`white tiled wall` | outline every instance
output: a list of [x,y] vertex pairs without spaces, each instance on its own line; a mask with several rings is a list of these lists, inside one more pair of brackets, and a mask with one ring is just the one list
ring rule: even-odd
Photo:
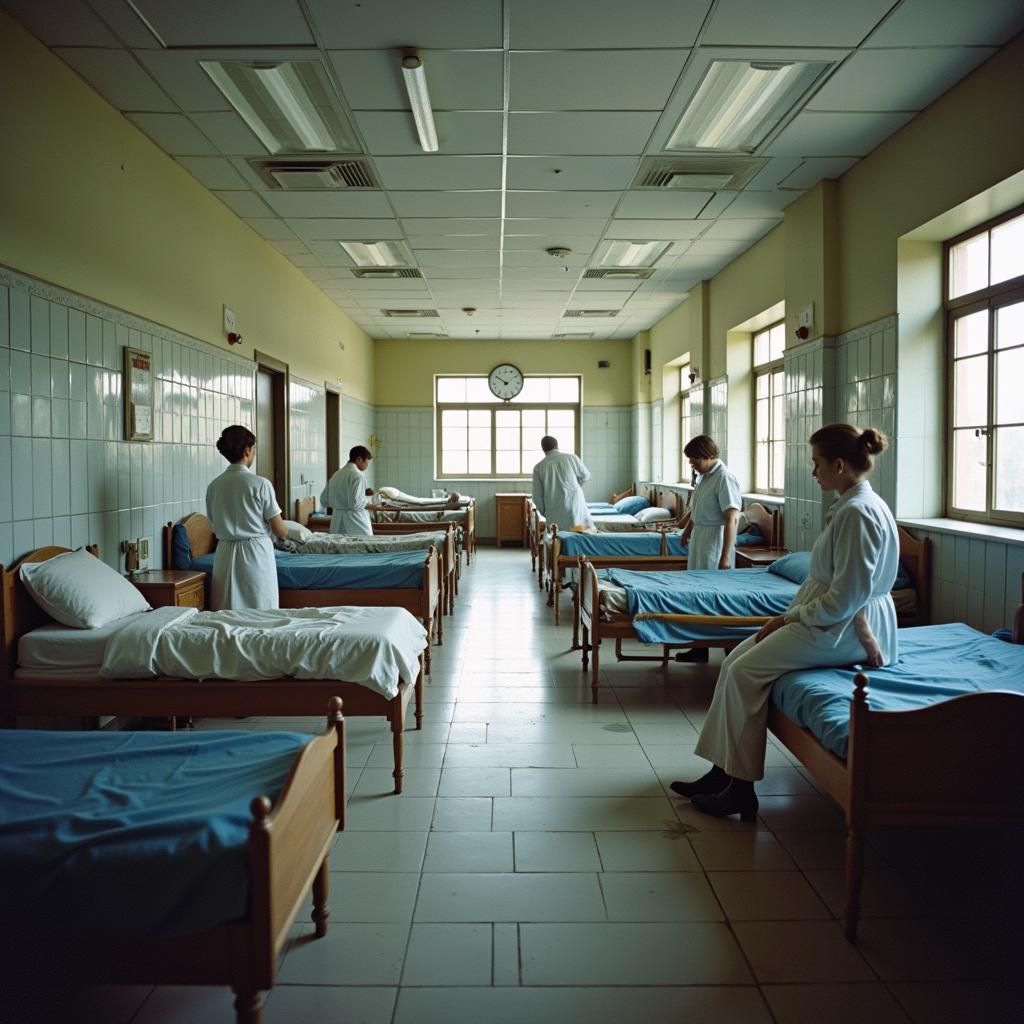
[[290,374],[289,381],[289,400],[290,496],[289,507],[285,511],[286,518],[293,517],[295,500],[311,495],[319,496],[326,482],[326,397],[324,388]]
[[639,403],[631,406],[631,427],[634,451],[631,481],[637,481],[649,479],[652,474],[651,445],[651,403]]
[[664,404],[662,399],[657,399],[651,402],[650,411],[651,464],[652,476],[658,479],[668,479],[673,478],[674,474],[666,476],[663,455],[663,410]]
[[[349,449],[357,444],[370,447],[369,440],[372,435],[381,433],[376,428],[376,414],[373,406],[346,395],[341,396],[341,441],[339,457],[342,464],[347,461]],[[379,458],[386,452],[381,451],[370,463],[364,475],[371,486],[377,480],[386,485],[387,479],[379,473]]]

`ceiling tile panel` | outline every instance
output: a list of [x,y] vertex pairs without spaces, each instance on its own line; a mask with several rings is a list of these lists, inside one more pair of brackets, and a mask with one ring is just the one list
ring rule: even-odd
[[490,250],[497,251],[499,239],[496,235],[412,235],[408,237],[409,244],[416,250],[425,249],[452,249],[485,251]]
[[394,191],[389,194],[398,217],[439,217],[450,216],[455,218],[498,217],[501,209],[501,193],[497,191],[487,191],[471,192]]
[[641,240],[662,240],[691,239],[697,237],[707,226],[705,222],[681,220],[666,221],[641,219],[613,219],[604,236],[610,239]]
[[86,46],[119,48],[119,41],[84,0],[65,0],[60,4],[59,16],[54,10],[54,4],[42,4],[37,0],[4,0],[3,8],[25,28],[50,47],[73,46]]
[[510,111],[649,110],[661,112],[674,86],[688,55],[689,50],[606,51],[569,51],[513,52],[510,56]]
[[264,238],[271,241],[284,240],[294,240],[296,236],[294,231],[283,221],[277,218],[244,218],[245,222]]
[[[501,154],[503,115],[499,112],[456,111],[435,113],[434,118],[440,153],[445,154]],[[422,152],[411,112],[383,111],[361,111],[353,115],[370,153],[377,155],[416,155]]]
[[501,221],[497,217],[489,218],[460,218],[402,217],[402,224],[410,236],[459,235],[483,235],[497,237],[500,232]]
[[230,111],[230,105],[198,63],[202,54],[159,50],[138,50],[137,56],[145,68],[172,100],[185,111]]
[[287,224],[298,237],[308,240],[381,240],[402,238],[404,234],[397,221],[386,219],[360,219],[306,218],[304,219],[288,219]]
[[374,160],[381,183],[385,189],[434,190],[442,191],[471,190],[495,190],[501,187],[501,158],[496,156],[448,156],[432,154],[430,155],[379,157]]
[[766,149],[767,154],[775,156],[864,156],[915,116],[913,112],[863,113],[853,112],[845,113],[805,111],[797,116]]
[[[271,212],[258,194],[250,191],[221,191],[213,193],[239,217],[248,218],[266,218],[271,216]],[[279,251],[289,253],[309,251],[301,242],[289,243],[299,248],[279,249]]]
[[550,190],[555,189],[578,190],[599,189],[622,190],[629,184],[637,168],[637,158],[630,156],[591,156],[533,157],[515,156],[508,159],[507,188],[519,190]]
[[362,0],[307,0],[307,4],[322,43],[327,49],[401,48],[406,47],[468,49],[502,47],[502,0],[446,0],[441,4],[426,3],[421,0],[389,0],[385,3]]
[[419,250],[416,254],[417,262],[422,268],[443,267],[482,267],[489,266],[497,268],[499,264],[499,255],[497,251],[460,250]]
[[505,223],[505,232],[506,238],[512,235],[527,235],[544,236],[557,233],[596,236],[602,233],[607,223],[607,218],[601,217],[576,218],[560,217],[551,217],[547,218],[506,218]]
[[694,44],[711,4],[708,0],[633,0],[628,4],[615,0],[515,0],[511,7],[511,46],[515,49],[564,49],[594,47],[607,48],[688,47]]
[[853,166],[857,161],[857,157],[836,157],[832,158],[813,158],[801,161],[797,167],[780,182],[780,188],[798,193],[810,188],[823,179],[831,179],[839,177]]
[[781,216],[766,218],[732,219],[722,218],[712,223],[702,235],[702,240],[725,241],[744,241],[751,242],[761,237],[775,226],[781,222]]
[[173,4],[162,0],[132,0],[135,6],[167,47],[231,46],[271,46],[276,45],[303,46],[313,44],[314,40],[298,3],[293,1],[267,4],[264,0],[233,0],[229,3],[211,3],[207,0],[174,0]]
[[511,191],[507,193],[506,216],[517,218],[571,217],[598,218],[610,216],[619,198],[619,193],[609,192],[521,192]]
[[720,214],[720,219],[754,218],[781,219],[783,210],[795,200],[792,192],[782,191],[755,191],[748,189],[735,197],[726,210]]
[[223,189],[247,188],[247,184],[228,160],[222,157],[181,156],[177,158],[178,162],[196,178],[203,185],[210,190]]
[[612,111],[608,112],[540,113],[510,113],[508,153],[516,155],[550,155],[637,154],[643,151],[649,137],[658,120],[657,113]]
[[122,112],[127,111],[177,112],[175,105],[127,51],[119,50],[67,48],[56,48],[55,53],[68,64],[113,106]]
[[662,192],[652,191],[631,191],[624,194],[616,212],[617,218],[632,218],[641,219],[654,218],[677,219],[691,219],[697,217],[713,197],[713,193],[681,190],[666,190]]
[[166,152],[174,156],[202,155],[218,155],[218,150],[200,130],[185,115],[166,113],[130,113],[125,116],[158,146]]
[[243,156],[257,154],[265,156],[267,151],[239,115],[234,112],[220,111],[222,112],[194,112],[189,117],[221,154],[232,156]]
[[385,194],[381,192],[352,190],[339,192],[294,191],[267,191],[262,195],[269,206],[280,216],[287,218],[391,218],[391,210]]
[[747,247],[747,243],[736,241],[698,240],[691,244],[687,256],[706,257],[723,257],[729,259],[739,255]]
[[903,0],[866,41],[868,46],[942,46],[1003,45],[1024,29],[1024,6],[1017,0],[971,0],[970,4],[959,0]]
[[704,45],[755,46],[829,46],[852,47],[859,45],[894,4],[891,0],[858,0],[857,4],[843,0],[793,0],[772,4],[769,16],[763,0],[720,0],[701,40]]

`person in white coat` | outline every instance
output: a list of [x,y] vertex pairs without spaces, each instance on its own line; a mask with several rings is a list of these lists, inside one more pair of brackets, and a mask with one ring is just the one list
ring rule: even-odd
[[768,697],[776,678],[789,671],[812,667],[847,666],[859,663],[891,664],[898,659],[897,617],[890,593],[898,570],[899,539],[892,513],[866,480],[875,456],[886,448],[886,437],[871,427],[862,432],[848,424],[832,424],[811,435],[813,474],[822,490],[839,494],[825,528],[813,546],[809,573],[784,615],[775,617],[728,655],[723,663],[715,691],[695,752],[713,763],[712,769],[696,782],[672,782],[672,791],[690,798],[698,809],[717,816],[739,813],[744,820],[754,820],[758,806],[753,783],[763,777]]
[[278,579],[271,535],[286,539],[287,531],[270,481],[252,472],[256,440],[255,435],[245,427],[236,425],[225,429],[217,442],[217,449],[230,463],[227,469],[209,484],[206,494],[207,515],[218,541],[215,551],[211,590],[211,610],[238,609],[273,609],[278,607]]
[[372,536],[372,526],[367,507],[367,497],[375,493],[366,484],[364,473],[373,456],[369,449],[360,444],[350,449],[348,462],[333,474],[320,496],[321,503],[332,510],[330,532],[338,534]]
[[590,472],[576,455],[559,451],[557,439],[551,436],[544,436],[540,442],[545,457],[534,466],[532,473],[532,500],[549,525],[553,523],[557,524],[560,530],[568,531],[576,527],[593,528],[593,520],[590,515],[581,485],[590,479]]

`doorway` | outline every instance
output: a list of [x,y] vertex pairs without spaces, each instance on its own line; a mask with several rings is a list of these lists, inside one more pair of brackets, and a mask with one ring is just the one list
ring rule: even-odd
[[335,388],[329,385],[325,385],[326,409],[326,478],[328,482],[340,466],[341,408],[341,399],[340,392]]
[[254,357],[257,363],[256,388],[256,432],[257,436],[256,457],[253,468],[255,472],[271,481],[279,505],[287,517],[290,492],[289,481],[288,404],[288,365],[259,352],[255,352]]

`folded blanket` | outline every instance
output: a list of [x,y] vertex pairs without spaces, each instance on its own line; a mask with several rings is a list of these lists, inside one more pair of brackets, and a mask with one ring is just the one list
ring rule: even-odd
[[296,547],[296,552],[302,554],[343,554],[393,552],[424,550],[432,546],[439,551],[443,550],[446,533],[430,531],[395,535],[378,535],[370,537],[328,533],[314,534],[303,544]]

